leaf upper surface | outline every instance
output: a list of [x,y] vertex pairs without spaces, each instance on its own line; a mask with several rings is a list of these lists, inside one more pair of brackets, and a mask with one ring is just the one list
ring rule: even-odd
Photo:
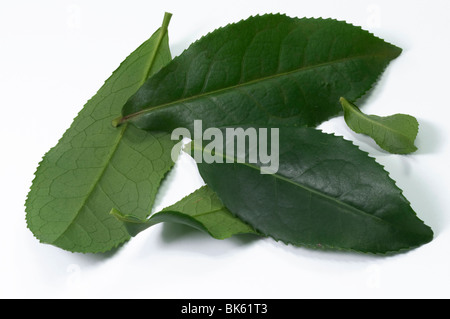
[[108,213],[113,207],[124,213],[134,214],[143,218],[149,215],[160,182],[173,165],[170,154],[173,143],[167,133],[142,131],[131,125],[124,125],[118,129],[111,126],[112,119],[118,115],[123,105],[131,95],[135,93],[145,80],[171,60],[168,44],[167,28],[171,14],[166,14],[162,27],[155,32],[152,37],[126,58],[93,98],[89,100],[60,140],[44,157],[38,168],[26,202],[27,222],[29,228],[39,240],[75,252],[101,252],[109,250],[130,238],[123,224]]
[[374,253],[389,253],[416,247],[428,242],[433,238],[433,232],[416,215],[409,203],[381,165],[350,142],[336,136],[323,133],[312,128],[303,128],[281,127],[279,133],[279,170],[273,175],[260,173],[261,163],[238,163],[235,157],[234,163],[198,163],[199,170],[206,183],[214,190],[225,205],[231,212],[262,234],[284,242],[303,246],[329,248]]
[[200,39],[143,85],[124,106],[120,123],[130,121],[140,128],[151,130],[158,129],[171,130],[179,126],[191,128],[194,119],[202,119],[205,125],[211,127],[246,124],[276,124],[306,126],[315,126],[342,111],[338,101],[340,96],[346,96],[352,100],[356,100],[372,87],[389,62],[401,53],[400,49],[353,25],[330,19],[301,19],[269,14],[262,16],[256,16],[216,30]]

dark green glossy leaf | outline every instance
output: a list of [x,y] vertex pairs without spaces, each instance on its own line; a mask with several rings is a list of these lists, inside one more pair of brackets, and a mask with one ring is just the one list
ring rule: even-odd
[[142,231],[156,224],[163,222],[171,222],[185,224],[205,232],[217,239],[225,239],[237,234],[249,233],[250,234],[257,234],[252,228],[230,213],[217,196],[207,185],[202,187],[173,205],[164,209],[145,220],[140,219],[132,215],[124,215],[115,210],[111,212],[115,217],[124,222],[131,236],[135,236]]
[[364,134],[370,136],[383,149],[391,153],[398,154],[408,154],[416,151],[418,149],[414,144],[416,137],[418,133],[419,125],[418,121],[413,116],[404,114],[395,114],[390,116],[382,117],[374,115],[366,115],[355,105],[344,98],[340,99],[344,112],[344,117],[347,124],[354,132]]
[[[389,177],[387,172],[372,158],[348,141],[336,136],[323,133],[313,128],[303,128],[281,127],[279,133],[279,170],[274,174],[261,174],[262,163],[237,163],[236,158],[233,163],[198,163],[199,170],[207,185],[212,188],[230,211],[261,233],[290,244],[313,247],[330,248],[375,253],[384,253],[395,252],[419,246],[432,240],[433,232],[418,218],[401,191]],[[207,147],[199,149],[194,144],[194,150],[206,152]]]
[[269,14],[262,16],[256,16],[216,30],[200,39],[143,85],[139,90],[125,105],[122,112],[123,117],[115,121],[115,125],[131,121],[138,127],[149,130],[172,130],[177,127],[192,128],[194,119],[201,119],[206,127],[248,124],[264,124],[314,126],[341,112],[339,97],[345,96],[354,101],[371,88],[390,61],[402,53],[400,49],[355,26],[339,21],[328,19],[301,19]]
[[41,242],[52,244],[67,250],[79,252],[101,252],[109,250],[130,238],[125,226],[108,213],[113,207],[124,213],[132,214],[145,218],[150,213],[157,190],[161,181],[173,165],[170,154],[173,144],[168,133],[157,132],[151,133],[140,130],[131,125],[124,125],[118,129],[111,127],[111,122],[120,112],[123,105],[131,95],[135,93],[149,75],[154,73],[171,60],[168,44],[167,28],[171,14],[166,14],[162,27],[125,60],[81,111],[55,147],[50,150],[44,157],[38,168],[26,202],[27,222],[29,228]]

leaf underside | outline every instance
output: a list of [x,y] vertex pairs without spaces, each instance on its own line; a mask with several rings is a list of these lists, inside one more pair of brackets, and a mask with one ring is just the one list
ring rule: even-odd
[[170,222],[184,224],[195,228],[205,232],[214,238],[219,239],[225,239],[238,234],[258,234],[252,228],[233,215],[223,204],[214,192],[208,186],[204,186],[172,205],[153,215],[149,218],[145,220],[141,220],[133,216],[127,216],[115,211],[111,213],[124,222],[131,236],[135,236],[139,233],[156,224],[163,222]]
[[198,168],[204,180],[216,193],[229,210],[260,233],[278,240],[295,245],[385,254],[417,247],[430,241],[433,236],[431,229],[418,218],[409,203],[381,165],[350,142],[336,136],[323,133],[313,128],[303,128],[281,127],[279,135],[279,171],[272,175],[260,173],[261,163],[237,163],[236,157],[234,163],[198,163]]
[[395,114],[390,116],[382,117],[374,115],[366,115],[355,105],[344,98],[341,98],[341,102],[344,112],[344,117],[347,124],[354,132],[364,134],[369,136],[383,149],[391,153],[398,154],[408,154],[416,151],[417,149],[414,142],[418,133],[419,125],[416,118],[410,115],[404,114]]
[[215,127],[244,124],[314,126],[342,112],[338,97],[345,96],[354,102],[371,88],[390,61],[402,53],[400,49],[355,26],[339,21],[328,19],[301,19],[278,15],[267,14],[250,18],[213,31],[196,42],[143,85],[124,106],[120,123],[131,122],[141,128],[149,130],[172,130],[177,127],[192,128],[194,119],[202,119],[204,126]]
[[156,72],[171,60],[168,44],[167,26],[170,19],[170,14],[166,14],[162,27],[127,58],[104,84],[98,92],[83,108],[58,143],[45,155],[36,172],[35,177],[26,201],[27,223],[29,228],[41,242],[48,243],[73,252],[104,252],[119,245],[130,238],[125,226],[108,213],[113,207],[127,214],[131,214],[144,218],[150,213],[157,190],[161,181],[173,165],[170,154],[173,144],[168,133],[142,131],[131,125],[124,125],[118,129],[111,126],[111,122],[120,112],[123,105],[131,95],[135,93],[148,76]]

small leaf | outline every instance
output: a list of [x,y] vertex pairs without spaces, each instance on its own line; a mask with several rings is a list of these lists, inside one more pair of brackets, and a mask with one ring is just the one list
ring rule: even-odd
[[276,124],[304,126],[314,126],[342,112],[338,99],[344,95],[354,100],[365,94],[374,84],[389,63],[401,53],[401,49],[378,38],[366,31],[345,22],[328,19],[299,19],[277,14],[269,14],[250,18],[213,31],[196,42],[143,85],[124,106],[121,119],[115,120],[116,125],[130,121],[140,128],[148,130],[172,130],[178,127],[192,128],[195,119],[201,119],[206,127],[219,127],[246,124]]
[[27,222],[29,228],[40,241],[74,252],[103,252],[111,249],[131,238],[123,224],[109,214],[112,206],[124,213],[132,214],[145,218],[150,212],[159,184],[173,164],[170,154],[173,144],[168,133],[142,131],[131,125],[125,125],[118,129],[111,126],[112,119],[120,113],[121,108],[128,98],[137,91],[147,77],[157,71],[171,60],[168,44],[167,28],[171,15],[166,13],[163,26],[125,60],[80,112],[58,143],[44,157],[38,168],[26,202]]
[[164,209],[144,221],[131,215],[124,215],[116,210],[110,211],[115,217],[124,222],[131,236],[135,236],[142,231],[156,224],[163,222],[171,222],[185,224],[205,232],[217,239],[225,239],[237,234],[242,234],[246,233],[253,234],[258,234],[251,227],[232,215],[226,208],[214,192],[207,186],[202,187],[173,205]]
[[[386,253],[395,252],[420,246],[432,240],[433,231],[418,218],[409,203],[381,165],[350,142],[336,136],[323,133],[313,128],[280,127],[279,132],[279,170],[273,174],[261,174],[262,162],[239,162],[235,154],[220,154],[216,148],[215,155],[221,155],[224,159],[209,164],[204,162],[197,164],[202,177],[209,187],[214,190],[228,209],[235,215],[264,235],[295,245],[357,251],[371,253]],[[212,149],[194,144],[194,151],[210,152]],[[244,158],[249,158],[248,148]],[[228,150],[228,144],[221,149]],[[234,163],[229,163],[229,159],[234,159]]]
[[370,136],[383,149],[391,153],[398,154],[408,154],[416,151],[417,149],[414,142],[418,133],[419,125],[416,119],[412,116],[404,114],[396,114],[391,116],[383,117],[372,115],[366,115],[354,104],[341,97],[340,101],[344,110],[344,117],[347,124],[354,132],[364,134]]

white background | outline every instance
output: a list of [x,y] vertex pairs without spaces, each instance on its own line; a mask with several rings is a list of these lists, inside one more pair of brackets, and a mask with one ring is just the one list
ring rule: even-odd
[[[5,298],[450,298],[449,134],[450,82],[450,1],[262,1],[136,1],[2,0],[0,4],[0,276],[0,297]],[[213,29],[255,14],[280,12],[299,17],[331,17],[356,24],[403,48],[403,54],[390,65],[376,88],[361,106],[369,114],[385,115],[407,113],[419,118],[420,130],[416,143],[420,151],[408,156],[395,156],[381,151],[369,139],[349,132],[341,117],[322,125],[324,130],[336,133],[354,141],[384,165],[410,202],[420,218],[433,228],[436,237],[431,243],[409,252],[388,257],[336,252],[326,252],[288,246],[271,240],[242,236],[223,241],[214,240],[204,234],[180,225],[157,225],[133,239],[114,254],[92,255],[74,254],[49,245],[40,244],[26,227],[24,204],[37,165],[43,156],[58,140],[87,100],[92,97],[121,61],[152,34],[160,26],[165,10],[174,13],[169,29],[171,50],[174,56],[179,55],[192,42]],[[202,184],[192,163],[183,158],[164,186],[156,210],[176,201]]]

